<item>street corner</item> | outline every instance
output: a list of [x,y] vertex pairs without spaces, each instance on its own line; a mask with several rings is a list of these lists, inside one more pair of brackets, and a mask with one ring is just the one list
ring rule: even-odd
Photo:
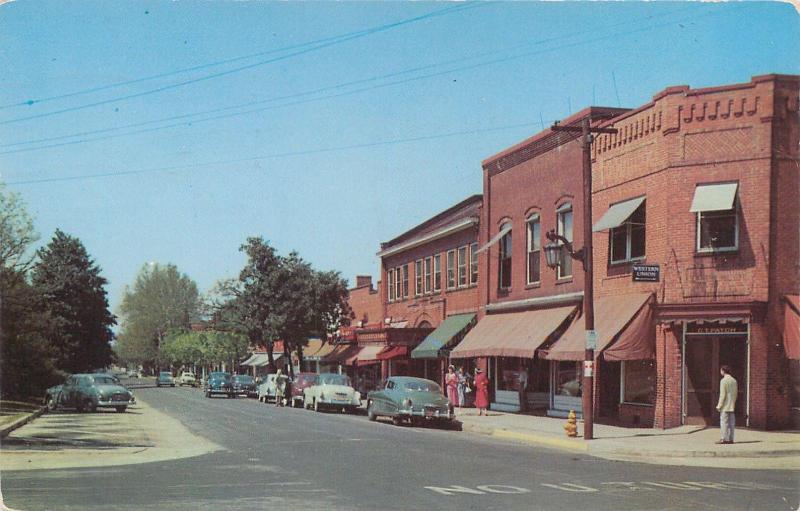
[[220,450],[219,446],[192,433],[178,421],[156,410],[139,400],[137,405],[122,413],[110,411],[100,411],[93,413],[81,413],[60,410],[47,413],[30,423],[12,432],[3,441],[0,460],[0,470],[7,471],[96,467],[135,464],[179,459],[198,456]]

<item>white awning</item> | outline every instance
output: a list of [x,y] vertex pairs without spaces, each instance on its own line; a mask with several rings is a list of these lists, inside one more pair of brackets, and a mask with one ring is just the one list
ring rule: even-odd
[[490,241],[476,251],[476,253],[480,253],[485,251],[489,249],[493,245],[497,243],[501,238],[511,231],[512,227],[511,223],[509,223],[504,225],[498,233],[498,234],[493,237]]
[[712,211],[723,211],[733,209],[734,202],[738,187],[738,183],[719,183],[717,184],[698,185],[695,190],[690,212],[694,213]]
[[593,227],[593,232],[597,232],[618,227],[624,223],[636,210],[644,201],[646,197],[642,196],[637,198],[618,203],[611,206]]
[[[241,365],[256,367],[262,367],[268,365],[269,361],[267,353],[255,353],[248,359],[240,364]],[[282,354],[275,354],[274,359],[276,363],[282,356]]]

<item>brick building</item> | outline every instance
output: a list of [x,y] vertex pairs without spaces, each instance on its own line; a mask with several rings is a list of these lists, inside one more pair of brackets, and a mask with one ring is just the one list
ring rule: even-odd
[[[616,302],[620,295],[651,293],[655,325],[651,359],[612,362],[598,352],[597,406],[610,413],[616,408],[621,420],[633,420],[663,428],[689,423],[713,424],[719,419],[715,409],[720,365],[730,365],[741,389],[736,421],[758,428],[782,427],[790,421],[790,405],[798,406],[797,361],[790,362],[783,344],[797,338],[797,324],[785,331],[783,323],[792,326],[791,298],[800,292],[800,200],[798,173],[798,100],[800,76],[756,76],[748,83],[709,88],[670,87],[655,95],[652,102],[614,118],[606,124],[619,130],[618,134],[597,136],[593,146],[593,199],[595,226],[595,306]],[[634,264],[658,266],[659,282],[635,282],[631,276]]]

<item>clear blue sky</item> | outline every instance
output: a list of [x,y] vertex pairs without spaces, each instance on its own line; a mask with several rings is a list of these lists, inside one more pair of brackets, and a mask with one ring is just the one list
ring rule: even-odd
[[[173,262],[206,290],[219,278],[236,276],[244,261],[237,249],[249,235],[261,235],[283,252],[295,249],[320,269],[337,269],[353,283],[355,274],[377,274],[379,244],[481,189],[481,160],[539,131],[542,126],[591,104],[636,107],[667,86],[681,84],[697,87],[749,81],[752,74],[800,73],[800,18],[792,6],[783,3],[553,2],[485,3],[319,48],[305,47],[269,54],[264,52],[382,26],[464,4],[437,2],[105,2],[15,1],[0,6],[0,153],[0,178],[24,197],[45,243],[58,227],[82,240],[109,280],[112,307],[146,261]],[[260,101],[254,105],[112,131],[108,129]],[[160,74],[167,76],[65,97],[59,96]],[[208,76],[277,57],[283,59],[215,77]],[[256,109],[252,112],[188,125],[187,121]],[[205,65],[258,53],[262,55],[213,66]],[[126,172],[177,166],[186,168],[138,173]],[[156,92],[148,92],[192,79],[198,81]],[[182,122],[180,126],[130,133]],[[379,77],[426,66],[391,78]],[[356,79],[369,81],[333,89]],[[61,178],[121,173],[104,177]],[[193,72],[171,72],[198,66]]]

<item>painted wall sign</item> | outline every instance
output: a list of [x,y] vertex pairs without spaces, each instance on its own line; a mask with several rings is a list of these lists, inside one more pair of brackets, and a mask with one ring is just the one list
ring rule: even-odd
[[660,265],[656,265],[634,264],[632,267],[632,280],[638,282],[660,282]]
[[748,332],[748,325],[743,322],[738,322],[734,323],[717,324],[711,323],[688,323],[686,326],[686,334],[692,334],[717,335],[723,334],[732,335],[746,335]]

